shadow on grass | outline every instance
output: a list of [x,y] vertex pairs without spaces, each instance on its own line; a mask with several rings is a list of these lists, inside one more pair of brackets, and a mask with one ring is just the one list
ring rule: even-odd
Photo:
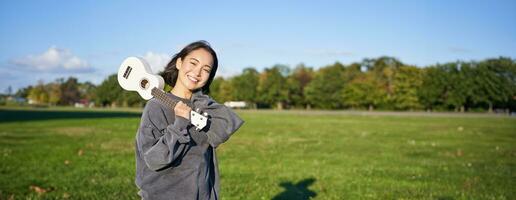
[[113,112],[107,111],[56,111],[34,110],[18,110],[0,109],[0,123],[11,122],[18,122],[38,120],[66,119],[76,119],[99,118],[103,118],[126,117],[130,118],[135,117],[139,117],[142,115],[139,113],[123,112],[117,111]]
[[281,193],[278,194],[271,199],[273,200],[307,200],[311,198],[313,198],[318,194],[313,191],[309,190],[308,187],[314,183],[316,179],[314,178],[308,178],[303,180],[302,180],[297,183],[289,182],[283,182],[279,184],[279,185],[285,189],[285,191]]

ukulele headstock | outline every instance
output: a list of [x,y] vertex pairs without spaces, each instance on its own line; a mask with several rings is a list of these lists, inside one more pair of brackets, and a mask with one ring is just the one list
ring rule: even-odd
[[197,130],[201,130],[207,125],[208,117],[208,113],[200,111],[200,110],[198,107],[194,112],[193,109],[190,113],[190,118],[191,124],[195,126]]

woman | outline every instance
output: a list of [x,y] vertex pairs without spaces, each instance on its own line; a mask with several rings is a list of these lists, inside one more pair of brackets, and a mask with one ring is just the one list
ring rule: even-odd
[[[171,98],[179,101],[173,109],[166,106],[154,98],[147,102],[142,114],[141,123],[136,138],[136,184],[140,190],[138,194],[144,199],[219,199],[219,180],[217,158],[215,152],[216,147],[227,140],[244,122],[232,111],[223,105],[217,103],[206,95],[209,91],[209,87],[215,75],[218,65],[216,53],[206,41],[198,41],[188,45],[173,57],[162,74],[167,84],[174,88],[167,95]],[[209,114],[208,126],[198,131],[189,121],[190,112],[193,107]]]

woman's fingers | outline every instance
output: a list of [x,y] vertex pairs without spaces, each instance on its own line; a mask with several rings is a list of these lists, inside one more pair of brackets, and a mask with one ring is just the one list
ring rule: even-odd
[[180,101],[179,101],[174,108],[174,111],[175,115],[188,119],[189,119],[189,117],[191,109],[188,105]]

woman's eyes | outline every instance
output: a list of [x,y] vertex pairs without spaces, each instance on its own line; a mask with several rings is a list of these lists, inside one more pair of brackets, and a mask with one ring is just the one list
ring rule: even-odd
[[[212,72],[211,71],[211,69],[207,67],[203,67],[203,71],[207,72],[208,73]],[[197,66],[198,63],[196,62],[190,62],[191,65],[196,66]]]

